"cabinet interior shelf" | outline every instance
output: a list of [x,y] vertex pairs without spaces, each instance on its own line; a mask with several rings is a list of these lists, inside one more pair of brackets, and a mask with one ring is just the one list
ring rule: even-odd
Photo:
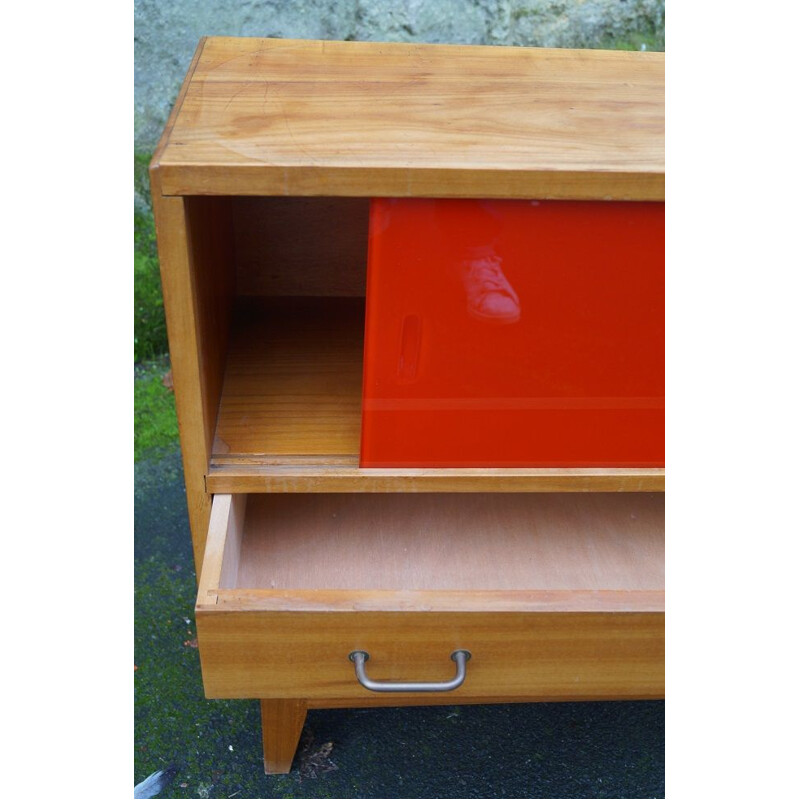
[[216,430],[206,482],[211,493],[296,492],[373,492],[414,491],[461,492],[484,491],[664,491],[664,469],[645,468],[405,468],[359,469],[364,328],[364,297],[264,297],[238,299],[233,315]]

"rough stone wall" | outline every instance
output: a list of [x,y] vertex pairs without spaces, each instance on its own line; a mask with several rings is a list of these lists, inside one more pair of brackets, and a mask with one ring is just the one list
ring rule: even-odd
[[254,36],[289,38],[424,42],[559,47],[603,47],[639,35],[663,50],[664,26],[664,0],[135,0],[135,151],[150,152],[154,148],[189,65],[198,40],[205,35]]

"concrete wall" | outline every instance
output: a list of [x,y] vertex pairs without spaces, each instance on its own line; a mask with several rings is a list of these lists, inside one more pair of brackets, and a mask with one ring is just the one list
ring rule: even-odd
[[154,148],[189,65],[198,40],[205,35],[260,36],[282,38],[344,39],[372,41],[401,41],[563,47],[607,47],[622,39],[631,46],[663,49],[665,0],[294,0],[135,0],[135,151],[146,153]]

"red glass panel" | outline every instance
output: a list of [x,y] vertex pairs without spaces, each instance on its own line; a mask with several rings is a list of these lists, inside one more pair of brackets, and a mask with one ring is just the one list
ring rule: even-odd
[[416,466],[664,466],[664,203],[377,199],[371,205],[368,269],[361,466],[367,467]]

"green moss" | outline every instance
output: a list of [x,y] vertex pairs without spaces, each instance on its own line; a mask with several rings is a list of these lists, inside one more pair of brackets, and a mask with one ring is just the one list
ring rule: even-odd
[[664,52],[665,48],[665,39],[663,29],[659,32],[653,31],[648,31],[629,34],[620,37],[608,36],[599,43],[598,49],[639,51],[640,50]]
[[134,190],[144,205],[151,209],[152,205],[151,201],[148,169],[152,154],[148,153],[134,153]]
[[134,453],[136,462],[151,450],[176,446],[178,440],[178,428],[173,394],[163,383],[164,376],[169,370],[168,358],[162,358],[135,367],[134,396]]
[[134,361],[138,363],[154,359],[168,352],[166,324],[160,280],[158,260],[139,251],[135,251],[134,256]]
[[163,377],[169,370],[167,335],[156,243],[155,225],[149,205],[149,187],[147,168],[150,158],[149,154],[135,154],[134,159],[134,173],[135,191],[140,198],[146,199],[146,203],[139,203],[134,212],[134,354],[135,372],[134,395],[135,422],[134,431],[134,453],[136,462],[148,451],[175,446],[178,440],[178,433],[173,394],[162,383]]
[[156,243],[155,227],[150,202],[149,185],[147,166],[150,157],[146,154],[134,155],[134,184],[135,194],[139,198],[134,211],[134,362],[142,362],[160,357],[168,351],[167,335]]
[[135,780],[141,780],[154,769],[175,765],[179,771],[163,795],[169,797],[254,797],[262,795],[244,792],[241,778],[246,777],[254,784],[259,778],[260,742],[258,702],[214,702],[203,699],[198,650],[190,644],[196,637],[193,608],[196,585],[193,570],[181,570],[157,557],[151,557],[136,564],[135,621]]

